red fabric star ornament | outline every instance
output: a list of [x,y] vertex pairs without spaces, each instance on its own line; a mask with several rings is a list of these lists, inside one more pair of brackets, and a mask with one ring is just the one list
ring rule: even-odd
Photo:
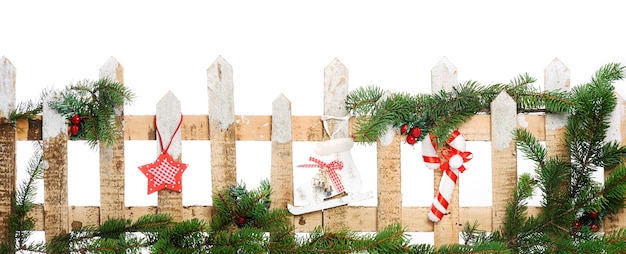
[[158,157],[154,163],[150,163],[139,167],[140,171],[144,173],[148,179],[147,193],[150,194],[159,190],[168,189],[179,192],[182,192],[182,175],[188,166],[188,165],[174,160],[166,151]]

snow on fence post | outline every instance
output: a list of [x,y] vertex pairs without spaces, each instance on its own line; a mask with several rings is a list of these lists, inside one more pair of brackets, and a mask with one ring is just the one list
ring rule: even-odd
[[[457,185],[454,189],[451,200],[448,207],[448,214],[440,221],[433,224],[434,240],[435,246],[441,246],[447,244],[454,244],[458,243],[458,236],[460,232],[459,221],[460,216],[459,197],[459,185],[463,178],[462,176],[457,179]],[[437,93],[442,90],[446,91],[450,91],[458,85],[458,75],[457,68],[444,56],[431,70],[431,90],[433,94]],[[441,170],[435,169],[434,174],[434,193],[437,193],[438,189],[443,174]],[[426,217],[426,213],[422,216]]]
[[0,59],[0,182],[0,242],[11,244],[14,242],[14,236],[10,235],[9,228],[9,218],[12,211],[12,206],[14,199],[14,195],[16,180],[16,131],[14,126],[12,126],[8,119],[11,110],[15,109],[16,99],[15,89],[16,81],[16,73],[15,68],[12,64],[6,57],[2,56]]
[[[118,142],[114,144],[110,147],[100,142],[99,146],[100,184],[100,223],[110,219],[120,219],[125,217],[125,180],[124,137],[124,111],[123,105],[115,110],[115,128],[122,130],[116,138]],[[111,56],[108,61],[99,69],[100,74],[100,78],[105,78],[122,83],[124,79],[123,74],[123,68],[119,62]]]
[[[546,127],[545,129],[547,157],[558,156],[558,157],[567,158],[569,153],[565,141],[564,135],[568,117],[567,113],[546,113]],[[548,91],[560,89],[563,90],[569,90],[570,86],[570,71],[559,59],[555,58],[544,70],[544,90]]]
[[288,204],[293,204],[294,200],[293,187],[294,183],[293,164],[292,127],[292,118],[291,103],[282,93],[272,102],[271,151],[271,170],[270,185],[272,189],[271,202],[271,208],[286,208]]
[[[169,90],[156,105],[156,125],[155,127],[160,135],[156,134],[157,152],[157,156],[162,153],[161,143],[164,149],[168,149],[167,153],[171,156],[174,161],[182,162],[182,130],[178,127],[182,120],[181,115],[181,101]],[[158,190],[158,213],[164,213],[172,216],[173,221],[179,222],[183,220],[182,192],[175,191],[167,189]]]
[[[343,117],[350,113],[346,110],[345,103],[345,99],[348,93],[348,70],[336,57],[324,70],[324,116]],[[347,206],[340,206],[324,211],[323,216],[324,227],[331,229],[340,229],[348,226],[348,211]],[[348,120],[337,120],[329,119],[327,123],[328,125],[328,135],[332,135],[335,138],[348,138],[349,125],[344,122]]]
[[51,241],[57,234],[64,234],[69,232],[69,222],[68,183],[67,179],[68,175],[68,155],[67,151],[68,133],[66,119],[54,109],[49,106],[49,102],[54,98],[47,98],[43,103],[42,137],[43,143],[44,177],[44,220],[46,241]]
[[220,55],[207,70],[207,77],[209,101],[209,126],[211,158],[212,191],[218,191],[225,187],[236,184],[237,178],[236,151],[236,133],[234,106],[234,96],[233,71],[231,65]]
[[[382,138],[377,141],[377,199],[378,197],[376,230],[379,231],[394,223],[401,223],[402,219],[402,196],[401,173],[401,135],[396,135],[397,129],[392,126],[388,126],[387,133]],[[391,92],[386,92],[379,102],[390,96]],[[424,218],[424,222],[428,221]]]
[[506,215],[506,204],[514,193],[517,183],[517,159],[516,154],[517,148],[514,140],[513,133],[517,126],[517,105],[513,98],[503,90],[491,103],[491,135],[492,191],[492,230],[499,230]]

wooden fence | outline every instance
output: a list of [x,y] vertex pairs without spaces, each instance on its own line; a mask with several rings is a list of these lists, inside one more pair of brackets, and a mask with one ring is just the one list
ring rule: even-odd
[[[563,154],[565,150],[563,135],[566,119],[563,115],[543,114],[518,114],[515,102],[504,92],[491,103],[491,115],[476,115],[459,128],[468,141],[491,141],[492,205],[488,207],[459,207],[458,186],[449,207],[450,214],[437,224],[429,222],[426,215],[430,207],[408,207],[402,205],[400,149],[403,139],[397,134],[390,144],[377,143],[377,206],[345,206],[293,217],[296,232],[307,232],[320,225],[330,228],[348,227],[355,231],[376,231],[392,223],[401,222],[409,232],[434,232],[435,245],[457,243],[462,223],[478,221],[483,230],[490,231],[501,226],[506,204],[515,186],[517,175],[517,151],[511,133],[517,127],[526,128],[545,143],[551,155]],[[29,215],[37,219],[36,230],[45,230],[47,238],[79,226],[97,225],[111,218],[126,218],[135,219],[145,214],[169,213],[178,221],[193,218],[210,219],[214,210],[209,206],[183,206],[181,193],[166,190],[158,191],[158,206],[140,207],[125,207],[125,172],[124,141],[112,147],[100,146],[100,206],[68,206],[68,170],[67,151],[68,137],[67,126],[62,116],[46,107],[40,120],[18,122],[17,129],[10,125],[6,117],[15,104],[15,67],[3,56],[0,64],[0,242],[8,239],[7,224],[16,183],[16,141],[44,140],[44,158],[48,163],[44,179],[44,204],[36,206]],[[179,133],[174,136],[170,152],[174,159],[181,160],[181,140],[210,140],[212,187],[218,188],[236,183],[236,141],[271,141],[271,185],[273,189],[272,201],[273,207],[283,207],[294,202],[293,187],[293,172],[294,166],[292,141],[321,141],[326,139],[319,116],[295,116],[291,114],[291,103],[285,96],[279,95],[273,103],[272,116],[235,115],[234,108],[232,67],[220,56],[207,70],[209,102],[209,115],[186,115]],[[335,58],[324,71],[324,115],[342,116],[347,114],[344,108],[344,100],[348,90],[348,69]],[[123,140],[157,140],[152,115],[124,115],[121,108],[115,123],[124,127]],[[180,116],[180,101],[169,92],[157,105],[158,124],[167,143]],[[432,91],[447,90],[458,84],[456,68],[444,57],[431,71]],[[570,88],[569,70],[556,58],[545,70],[545,89]],[[623,133],[626,129],[624,102],[621,98],[614,116],[610,138],[624,143]],[[112,57],[100,70],[100,75],[123,82],[123,67]],[[626,217],[623,213],[606,219],[603,230],[607,231],[626,226]],[[441,178],[441,173],[436,171],[433,181],[436,189]],[[350,127],[344,127],[340,135],[351,136]],[[531,208],[529,213],[537,213],[536,209]],[[235,121],[244,117],[247,121]]]

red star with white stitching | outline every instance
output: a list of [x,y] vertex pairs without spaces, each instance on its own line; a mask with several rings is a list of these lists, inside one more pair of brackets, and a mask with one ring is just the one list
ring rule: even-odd
[[151,163],[138,167],[148,179],[148,184],[147,193],[150,194],[159,190],[168,189],[179,192],[182,192],[182,175],[188,166],[188,165],[174,160],[168,153],[163,153],[156,159],[155,163]]

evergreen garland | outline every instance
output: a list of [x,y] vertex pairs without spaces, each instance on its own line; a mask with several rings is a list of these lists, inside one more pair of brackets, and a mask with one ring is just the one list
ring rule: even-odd
[[519,112],[568,112],[574,103],[567,92],[559,90],[553,91],[540,91],[532,85],[536,80],[525,73],[513,79],[509,83],[484,86],[475,81],[469,81],[461,84],[448,92],[442,91],[432,94],[421,94],[413,95],[406,93],[394,93],[382,100],[385,93],[380,87],[372,86],[360,87],[349,93],[346,98],[346,107],[353,115],[357,117],[354,134],[355,140],[359,142],[374,143],[386,132],[387,126],[391,125],[397,128],[407,123],[409,130],[413,127],[419,127],[423,134],[417,141],[423,139],[426,133],[431,133],[437,144],[445,144],[451,132],[473,116],[477,114],[490,112],[490,104],[500,92],[505,91],[516,101]]
[[65,117],[72,128],[70,129],[72,139],[85,139],[91,148],[95,148],[99,142],[109,146],[118,141],[121,131],[115,127],[115,119],[116,111],[122,107],[131,103],[134,98],[134,93],[128,88],[121,83],[106,78],[102,78],[94,81],[86,80],[69,85],[63,90],[57,91],[49,89],[43,92],[38,102],[30,100],[18,104],[16,108],[10,114],[9,118],[10,122],[14,124],[19,120],[29,120],[33,119],[43,111],[43,102],[45,98],[54,98],[48,105]]

